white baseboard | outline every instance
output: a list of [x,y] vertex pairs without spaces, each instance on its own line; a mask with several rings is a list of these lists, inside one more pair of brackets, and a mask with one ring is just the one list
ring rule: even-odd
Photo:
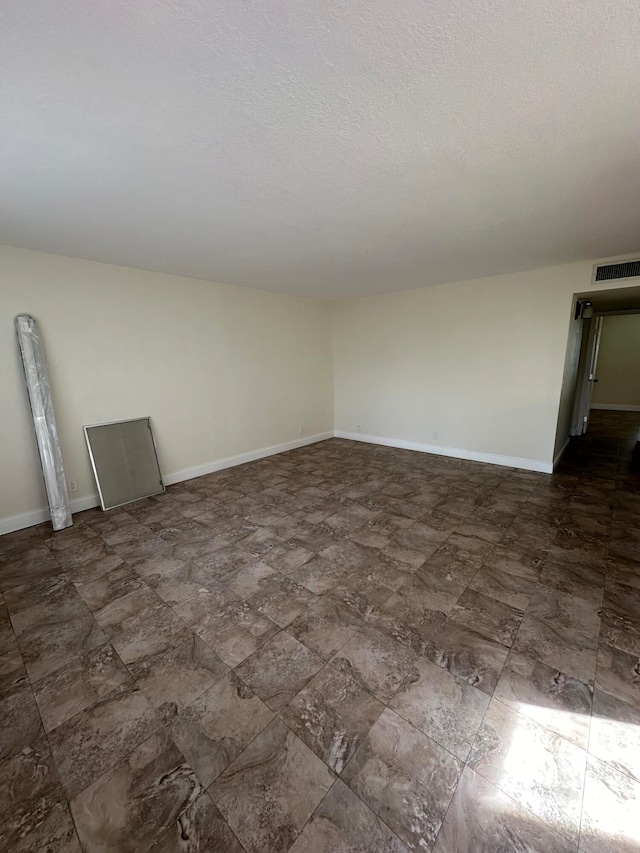
[[[221,470],[264,458],[325,440],[334,437],[334,431],[329,431],[324,433],[317,434],[223,459],[163,475],[164,485],[171,485]],[[12,532],[48,521],[50,517],[49,510],[45,508],[40,508],[32,511],[0,519],[0,535]],[[98,493],[70,500],[72,513],[77,513],[100,505]]]
[[559,452],[555,455],[553,462],[553,468],[555,469],[563,455],[568,446],[570,442],[570,437],[567,438]]
[[162,476],[166,486],[191,479],[221,470],[264,458],[325,440],[334,437],[333,430],[323,433],[301,438],[288,442],[256,450],[175,472]]
[[[12,532],[36,525],[50,520],[49,508],[40,508],[35,510],[20,514],[0,519],[0,535]],[[70,500],[72,514],[77,513],[100,505],[98,493]]]
[[553,473],[553,463],[537,460],[493,454],[457,448],[432,445],[390,438],[336,430],[335,436],[340,438],[432,454],[446,456],[514,468],[545,473]]
[[636,412],[640,412],[640,405],[614,404],[602,403],[604,404],[592,404],[590,408],[593,410],[604,410],[617,411]]

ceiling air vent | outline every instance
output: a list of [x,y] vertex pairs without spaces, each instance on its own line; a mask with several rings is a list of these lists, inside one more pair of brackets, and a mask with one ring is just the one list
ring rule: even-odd
[[596,282],[635,277],[640,277],[640,260],[635,260],[604,265],[596,267],[594,279]]

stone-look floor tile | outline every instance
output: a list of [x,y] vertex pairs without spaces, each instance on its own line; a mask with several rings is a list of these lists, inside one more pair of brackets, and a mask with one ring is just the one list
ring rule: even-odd
[[320,550],[320,556],[328,562],[349,572],[367,565],[371,557],[369,550],[347,539],[341,539]]
[[[311,525],[298,522],[290,516],[283,520],[283,524],[292,525],[291,535],[283,536],[289,543],[313,552],[319,552],[333,544],[339,539],[339,535],[333,530],[324,524]],[[279,536],[281,534],[277,529],[281,524],[274,525]]]
[[61,617],[66,619],[86,613],[86,608],[74,587],[65,574],[59,574],[7,590],[4,596],[6,605],[11,616],[11,623],[16,634],[22,633],[26,628],[49,623]]
[[515,575],[533,583],[538,581],[542,566],[548,554],[542,548],[522,549],[499,544],[483,564],[483,568],[494,568],[506,573]]
[[67,548],[56,550],[56,557],[60,565],[65,572],[76,572],[79,578],[82,576],[82,571],[85,567],[90,566],[94,563],[103,559],[114,555],[114,551],[99,536],[72,544]]
[[449,620],[472,629],[495,641],[507,646],[512,644],[522,619],[522,612],[502,602],[471,589],[466,589],[449,615]]
[[280,627],[285,628],[299,616],[317,598],[314,594],[288,577],[278,575],[261,580],[258,590],[247,600],[249,604]]
[[376,518],[369,522],[368,526],[371,532],[389,537],[394,535],[397,530],[407,528],[413,524],[414,519],[408,516],[392,511],[393,501],[385,500],[381,496],[362,502],[379,509],[384,508],[382,512]]
[[113,546],[113,550],[117,553],[131,566],[135,560],[146,558],[167,557],[171,556],[171,547],[159,537],[144,528],[145,532],[138,537],[117,544]]
[[86,583],[76,584],[76,588],[88,609],[92,612],[98,612],[116,600],[135,592],[149,588],[130,567],[125,565],[105,574],[101,577]]
[[400,644],[384,633],[369,626],[364,626],[358,630],[331,661],[331,665],[357,681],[372,694],[385,703],[389,701],[400,685],[418,656],[407,646]]
[[323,762],[279,720],[275,719],[217,779],[209,789],[210,795],[244,848],[251,853],[258,851],[273,853],[286,853],[331,786],[334,777]]
[[28,547],[6,551],[0,555],[0,587],[5,593],[10,589],[17,586],[22,586],[29,582],[34,582],[60,573],[61,569],[60,565],[56,558],[40,540],[31,540]]
[[[461,563],[465,563],[470,567],[479,566],[494,549],[496,542],[492,541],[495,537],[492,532],[487,540],[473,533],[466,534],[456,530],[440,547],[434,558],[440,553],[445,554],[447,553]],[[458,527],[464,527],[469,519],[465,519]],[[491,527],[486,525],[483,527]]]
[[[5,557],[11,552],[18,552],[29,549],[33,544],[38,545],[42,545],[42,538],[39,531],[38,526],[32,526],[0,536],[0,556]],[[1,567],[3,562],[0,562]]]
[[236,544],[229,544],[225,539],[216,537],[212,539],[208,535],[203,542],[186,543],[174,548],[176,555],[188,561],[194,561],[202,568],[221,581],[230,573],[251,562],[254,558]]
[[[375,631],[423,658],[415,666],[431,669],[430,677],[407,678],[391,702],[409,702],[400,714],[419,731],[462,757],[476,727],[457,729],[464,715],[447,710],[448,687],[486,703],[508,648],[490,640],[498,626],[480,608],[465,627],[454,620],[470,615],[469,601],[491,600],[489,615],[506,606],[526,613],[495,694],[524,724],[510,749],[511,736],[497,739],[488,766],[507,760],[506,783],[531,767],[542,801],[556,784],[542,747],[532,746],[533,760],[519,744],[531,729],[557,740],[559,757],[585,743],[599,641],[601,648],[589,747],[594,758],[607,762],[607,782],[618,773],[637,783],[637,747],[640,620],[640,489],[629,465],[640,415],[595,412],[589,434],[571,444],[556,475],[548,476],[335,439],[168,488],[167,493],[112,512],[88,511],[75,518],[74,528],[53,534],[49,524],[0,539],[0,748],[0,778],[11,780],[0,792],[0,848],[78,852],[78,845],[32,693],[30,676],[37,682],[51,736],[110,696],[110,667],[99,673],[86,664],[108,640],[84,607],[99,615],[116,649],[169,733],[181,716],[229,676],[216,646],[248,628],[233,624],[242,600],[271,628],[242,654],[260,660],[260,646],[283,628],[309,651],[329,661],[360,631]],[[360,684],[327,663],[279,714],[329,771],[343,771],[384,707]],[[110,794],[96,810],[96,825],[106,817],[117,831],[98,832],[84,845],[88,849],[192,850],[207,845],[238,847],[229,828],[207,799],[184,802],[159,827],[136,806],[136,792],[125,796],[128,814]],[[486,814],[481,825],[471,804],[452,805],[436,845],[439,852],[575,850],[577,840],[559,842],[551,827],[503,793],[481,779]],[[374,849],[380,842],[369,807],[337,784],[331,796],[349,801],[349,812],[366,815],[367,839],[358,821],[318,822],[312,819],[296,846]],[[242,760],[223,735],[198,734],[195,725],[186,741],[196,760],[231,752],[224,763]],[[628,840],[596,814],[590,852],[601,836],[620,846]],[[625,812],[617,795],[605,810],[624,828]],[[323,552],[307,572],[316,593],[294,581],[317,552]],[[203,634],[221,627],[222,636],[193,639],[191,624]],[[251,693],[269,726],[275,713]],[[610,440],[597,434],[598,423],[609,424]],[[275,679],[255,670],[271,691]],[[481,693],[458,676],[483,684]],[[218,725],[214,709],[204,728]],[[527,781],[512,796],[525,798]]]
[[47,851],[47,853],[82,853],[80,844],[65,795],[59,786],[45,791],[38,800],[30,803],[31,807],[21,808],[18,814],[13,813],[5,823],[0,818],[0,848],[15,853],[34,853],[34,851]]
[[123,630],[112,637],[112,643],[116,651],[126,665],[142,662],[170,648],[177,646],[191,638],[192,633],[170,607],[162,603],[159,607],[138,615],[132,614],[122,625]]
[[427,557],[431,555],[438,545],[454,532],[455,525],[449,521],[445,524],[440,524],[439,517],[433,518],[425,514],[421,521],[415,521],[411,525],[397,530],[391,538],[391,542],[399,548],[409,550],[422,555],[421,565]]
[[124,560],[114,551],[107,547],[100,556],[79,565],[64,566],[64,560],[59,561],[63,564],[64,570],[68,577],[73,583],[82,584],[90,582],[100,577],[117,569],[125,566]]
[[469,757],[468,765],[538,817],[550,825],[570,843],[577,845],[586,761],[585,751],[500,702],[492,699]]
[[528,512],[525,507],[507,530],[501,544],[520,546],[523,541],[532,547],[535,543],[543,547],[550,548],[558,534],[559,529],[557,515],[553,517],[545,517],[538,509],[533,513]]
[[521,853],[575,853],[575,845],[566,841],[547,824],[540,820],[470,768],[465,767],[434,847],[433,853]]
[[[490,545],[494,545],[499,543],[504,535],[506,528],[501,524],[497,524],[486,521],[477,520],[473,514],[464,519],[466,520],[456,528],[456,533],[462,535],[479,540]],[[485,553],[489,553],[488,549]]]
[[[549,547],[549,552],[552,559],[564,563],[575,563],[590,566],[595,569],[601,569],[604,561],[608,555],[607,543],[579,535],[573,531],[565,528],[561,528]],[[610,550],[613,554],[612,544]]]
[[13,630],[8,610],[5,603],[0,603],[0,655],[17,650],[17,643],[14,630]]
[[421,657],[412,668],[401,687],[388,706],[462,761],[466,760],[489,703],[489,696],[457,678],[449,672]]
[[130,559],[129,564],[135,574],[150,584],[157,584],[160,578],[170,576],[175,572],[183,570],[189,566],[196,565],[187,561],[179,559],[170,553],[158,556],[146,556]]
[[544,622],[526,612],[513,645],[513,649],[592,686],[596,668],[597,646],[597,638],[579,631],[574,635],[571,630],[552,620]]
[[596,687],[605,692],[635,707],[640,709],[640,658],[622,651],[601,642],[598,653],[596,676]]
[[290,635],[282,631],[264,644],[236,668],[235,672],[262,700],[268,707],[277,712],[283,709],[293,698],[324,665],[324,660]]
[[390,592],[398,591],[401,587],[412,579],[416,570],[408,563],[390,555],[370,548],[372,558],[364,565],[354,570],[353,574],[359,575],[365,582],[388,587]]
[[632,587],[616,584],[608,579],[601,613],[602,623],[600,637],[600,641],[633,655],[640,657],[640,593]]
[[145,621],[150,618],[158,611],[166,606],[162,600],[153,592],[149,586],[145,583],[134,590],[116,598],[98,610],[93,611],[94,618],[108,637],[112,639],[132,628],[137,628]]
[[636,853],[640,839],[638,824],[638,815],[640,811],[640,782],[592,756],[589,756],[586,775],[580,844],[580,853]]
[[398,593],[413,600],[427,609],[449,614],[464,591],[466,586],[460,583],[456,583],[441,577],[437,574],[430,574],[429,567],[425,565],[412,575],[406,578],[404,583],[397,589]]
[[111,645],[107,643],[70,662],[36,682],[33,686],[41,717],[46,731],[50,731],[130,681],[130,675]]
[[49,733],[49,740],[60,778],[69,798],[73,797],[137,746],[160,726],[160,720],[142,693],[128,685],[113,692],[59,726]]
[[425,652],[427,658],[473,686],[491,695],[495,687],[509,652],[508,648],[464,626],[447,621],[436,632]]
[[349,570],[340,564],[328,561],[321,556],[316,555],[299,567],[288,572],[288,576],[314,594],[321,595],[333,589],[345,576]]
[[290,849],[290,853],[364,853],[406,853],[407,849],[397,836],[340,780],[336,780],[332,788],[313,814],[311,819]]
[[527,614],[547,624],[562,627],[570,638],[579,636],[589,643],[597,640],[600,629],[599,605],[574,595],[564,593],[539,583],[528,607]]
[[31,736],[20,751],[0,761],[0,849],[9,851],[18,850],[39,850],[58,849],[55,844],[57,838],[63,844],[67,838],[69,851],[79,849],[74,846],[74,833],[69,825],[67,801],[57,776],[52,758],[44,732],[40,729]]
[[168,573],[150,574],[145,576],[147,583],[164,602],[172,606],[178,605],[196,596],[200,593],[208,591],[213,593],[221,592],[221,584],[209,574],[194,564],[186,564]]
[[207,794],[203,793],[183,812],[175,820],[149,849],[149,853],[209,853],[244,853],[241,846]]
[[90,614],[87,611],[84,615],[52,622],[45,625],[34,625],[24,630],[18,637],[18,643],[27,671],[32,682],[37,680],[91,650],[105,643],[107,638]]
[[462,770],[462,764],[448,752],[389,709],[385,709],[343,772],[341,777],[370,808],[412,849],[430,849],[434,842]]
[[235,600],[224,606],[215,616],[204,630],[198,632],[202,638],[230,668],[236,666],[279,631],[279,627],[243,601]]
[[422,566],[429,555],[433,553],[437,548],[437,544],[435,541],[423,551],[418,551],[404,546],[393,538],[389,542],[384,548],[379,551],[380,555],[398,563],[405,564],[408,570],[415,570]]
[[520,611],[525,611],[535,588],[535,582],[519,576],[488,565],[485,563],[470,582],[469,588],[506,604]]
[[226,605],[237,600],[237,596],[228,589],[224,587],[216,581],[216,588],[201,588],[191,597],[172,607],[175,612],[193,631],[200,633],[213,624]]
[[381,550],[388,546],[393,530],[390,531],[388,535],[383,532],[372,527],[368,524],[347,533],[347,535],[350,540],[361,546],[368,548]]
[[610,556],[604,563],[602,569],[607,578],[607,582],[614,582],[618,584],[628,586],[635,589],[640,589],[640,568],[638,564],[635,560],[627,560]]
[[423,654],[432,636],[445,620],[445,614],[440,611],[424,607],[420,600],[415,599],[409,595],[403,595],[401,589],[400,593],[394,593],[380,606],[372,609],[367,618],[368,624],[387,634],[395,640],[410,647],[417,654]]
[[587,749],[592,702],[592,690],[590,686],[535,659],[512,651],[508,659],[494,693],[495,697],[515,710],[574,743],[581,748]]
[[163,731],[155,733],[77,796],[70,804],[79,836],[85,850],[103,853],[137,853],[148,848],[168,828],[173,826],[178,819],[202,793],[202,788],[195,774]]
[[273,713],[234,673],[230,673],[175,716],[171,724],[171,731],[174,741],[195,770],[203,785],[207,786],[223,771],[268,724],[273,718]]
[[[613,556],[631,560],[640,561],[640,543],[635,526],[624,526],[617,522],[614,515],[611,531],[611,536],[608,542],[608,553]],[[604,542],[601,547],[606,547]]]
[[598,607],[602,605],[604,583],[605,579],[603,573],[588,566],[583,566],[579,564],[562,564],[549,559],[542,569],[540,576],[540,583],[566,593],[586,600]]
[[353,616],[351,612],[335,601],[328,599],[318,599],[304,612],[288,626],[287,631],[310,649],[318,654],[325,660],[330,660],[356,632],[362,623]]
[[626,773],[640,783],[640,709],[627,704],[606,693],[596,689],[594,693],[593,708],[589,741],[589,753],[618,770]]
[[261,582],[270,579],[280,577],[279,573],[264,562],[255,558],[252,562],[237,569],[225,578],[225,585],[229,587],[235,595],[244,599],[248,599],[260,589]]
[[282,719],[293,732],[297,735],[336,773],[340,774],[384,708],[382,704],[350,678],[329,666],[325,666],[289,704],[282,713]]
[[33,740],[38,737],[41,731],[41,719],[32,692],[27,685],[6,697],[0,704],[0,719],[2,723],[0,730],[0,761],[28,749]]
[[339,535],[345,536],[351,531],[356,529],[369,522],[378,516],[379,512],[368,509],[361,504],[353,503],[341,505],[334,513],[327,516],[324,520],[325,524]]
[[193,635],[183,643],[167,651],[163,651],[153,657],[131,664],[129,668],[139,687],[153,705],[157,708],[169,707],[169,712],[184,708],[224,677],[229,669],[221,660],[199,637]]
[[340,582],[330,591],[329,596],[340,603],[351,612],[357,618],[363,620],[368,619],[376,606],[384,604],[393,593],[390,588],[371,577],[364,576],[357,571],[344,576]]
[[[257,527],[254,531],[238,540],[244,550],[255,558],[262,558],[274,548],[283,545],[283,540],[267,528]],[[247,523],[252,526],[254,523],[246,519]]]
[[421,574],[426,574],[433,578],[437,578],[450,584],[466,586],[480,568],[484,558],[483,554],[470,553],[467,549],[467,538],[454,534],[431,555],[421,568]]
[[284,575],[294,572],[314,556],[314,552],[292,544],[288,542],[283,542],[270,549],[262,558],[265,563],[278,572]]
[[0,656],[0,702],[22,687],[29,686],[29,682],[28,678],[22,657],[16,644],[14,647]]

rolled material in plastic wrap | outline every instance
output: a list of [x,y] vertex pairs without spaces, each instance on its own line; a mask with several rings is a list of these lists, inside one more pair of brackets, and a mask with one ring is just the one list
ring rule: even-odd
[[21,314],[16,317],[15,322],[35,429],[53,529],[60,530],[73,524],[60,444],[53,406],[46,359],[36,320],[28,314]]

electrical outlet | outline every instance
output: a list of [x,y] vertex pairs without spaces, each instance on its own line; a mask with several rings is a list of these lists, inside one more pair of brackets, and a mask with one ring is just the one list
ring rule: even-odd
[[299,426],[298,433],[299,436],[303,436],[305,433],[305,424],[302,424]]
[[433,433],[433,439],[436,440],[438,439],[438,432],[434,430]]
[[69,479],[68,482],[68,491],[71,493],[77,493],[78,489],[78,485],[76,480],[74,479]]
[[359,424],[357,424],[356,429],[359,433],[361,430],[361,425]]

